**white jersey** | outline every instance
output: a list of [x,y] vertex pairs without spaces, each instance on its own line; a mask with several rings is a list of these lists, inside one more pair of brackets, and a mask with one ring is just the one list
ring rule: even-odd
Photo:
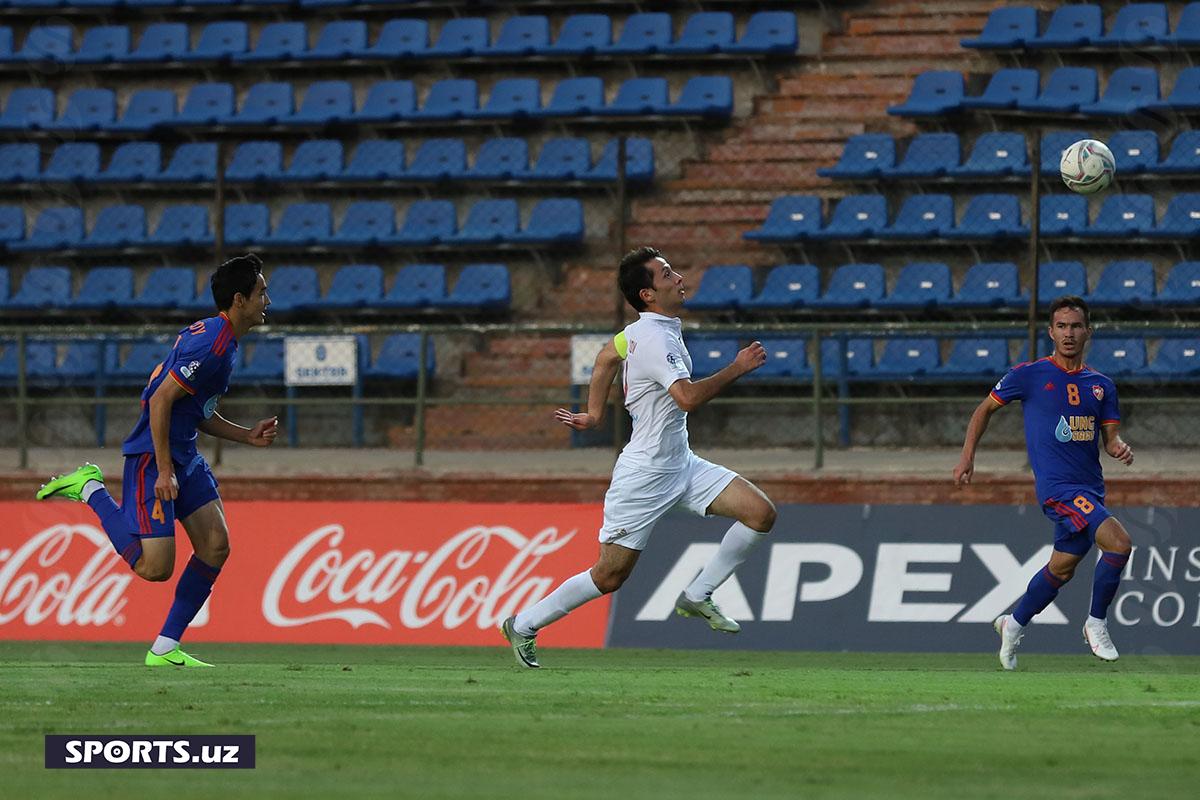
[[624,359],[623,374],[625,405],[632,418],[632,436],[619,457],[618,464],[650,472],[674,472],[682,470],[688,463],[690,454],[686,414],[667,391],[674,382],[691,377],[692,360],[682,340],[680,319],[651,312],[641,312],[638,320],[628,326],[616,338],[617,349]]

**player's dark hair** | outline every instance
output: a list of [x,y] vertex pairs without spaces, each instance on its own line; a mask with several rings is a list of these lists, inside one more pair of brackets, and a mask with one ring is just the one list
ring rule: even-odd
[[662,254],[655,247],[643,246],[630,251],[621,260],[619,265],[618,286],[623,295],[633,308],[639,312],[645,311],[647,306],[640,296],[641,289],[653,289],[653,276],[646,263]]
[[247,253],[228,260],[220,265],[210,278],[211,292],[218,311],[228,310],[232,305],[236,294],[240,293],[248,299],[252,293],[262,271],[263,261],[254,253]]
[[1086,327],[1091,327],[1090,318],[1090,310],[1087,304],[1081,297],[1075,296],[1062,296],[1053,301],[1049,309],[1049,320],[1052,324],[1056,312],[1061,309],[1065,308],[1078,310],[1083,314]]

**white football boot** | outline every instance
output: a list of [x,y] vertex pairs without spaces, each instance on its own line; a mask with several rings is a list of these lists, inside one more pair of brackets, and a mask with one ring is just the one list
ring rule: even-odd
[[1118,660],[1119,654],[1112,641],[1108,631],[1107,621],[1089,616],[1083,627],[1084,638],[1094,655],[1103,660],[1111,662]]
[[705,619],[713,630],[733,634],[740,631],[740,624],[731,618],[727,617],[709,596],[701,601],[693,601],[688,598],[685,593],[681,593],[675,604],[675,613],[680,616],[691,617],[699,617]]
[[1018,626],[1011,615],[1006,614],[996,618],[993,624],[994,629],[1001,639],[999,651],[999,658],[1001,666],[1006,670],[1015,670],[1017,666],[1016,650],[1024,636],[1024,627]]

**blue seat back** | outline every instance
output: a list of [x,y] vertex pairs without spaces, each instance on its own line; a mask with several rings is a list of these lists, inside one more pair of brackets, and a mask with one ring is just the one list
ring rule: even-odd
[[805,379],[812,375],[807,356],[807,340],[799,338],[763,338],[761,342],[766,352],[766,363],[746,377],[761,379]]
[[1118,174],[1127,175],[1151,171],[1157,166],[1159,159],[1159,140],[1156,132],[1148,130],[1137,130],[1135,131],[1116,131],[1109,138],[1107,143],[1113,154]]
[[825,293],[821,298],[822,302],[826,302],[852,306],[866,306],[874,304],[884,297],[885,289],[884,271],[882,265],[871,263],[856,263],[839,266],[833,273]]
[[188,45],[188,28],[186,24],[174,22],[160,22],[150,24],[144,29],[132,54],[134,61],[168,62],[178,60],[186,53]]
[[1086,271],[1083,264],[1077,261],[1042,262],[1039,266],[1038,277],[1038,297],[1043,305],[1047,305],[1057,298],[1065,295],[1084,296],[1088,294]]
[[66,143],[58,146],[50,157],[42,176],[43,180],[60,181],[77,181],[92,179],[99,173],[100,163],[100,149],[97,143]]
[[1194,261],[1187,261],[1176,264],[1168,274],[1159,297],[1160,301],[1176,305],[1200,305],[1200,262]]
[[591,167],[589,141],[581,138],[554,138],[545,140],[531,173],[533,177],[543,180],[578,180],[587,174]]
[[923,263],[918,262],[907,265],[900,273],[889,299],[923,304],[944,302],[950,299],[952,291],[950,270],[946,264],[937,262]]
[[406,171],[406,177],[411,179],[432,180],[458,179],[464,176],[467,170],[467,158],[465,141],[457,138],[436,138],[425,140],[419,147]]
[[510,277],[508,268],[502,264],[471,264],[464,267],[454,285],[450,298],[461,304],[467,304],[483,307],[507,307],[511,299]]
[[664,51],[671,40],[671,18],[669,14],[658,12],[634,13],[626,18],[619,35],[611,47],[605,48],[611,52],[650,54]]
[[912,138],[900,163],[890,173],[899,176],[941,176],[958,167],[961,157],[961,147],[959,137],[952,133],[924,133]]
[[1156,223],[1153,197],[1149,195],[1121,194],[1107,196],[1091,227],[1091,232],[1112,236],[1146,233],[1154,229]]
[[903,203],[890,230],[893,234],[908,237],[939,237],[954,227],[954,213],[953,200],[949,195],[937,194],[920,194],[907,197]]
[[935,338],[888,338],[885,342],[876,370],[880,374],[899,376],[909,376],[927,374],[936,370],[940,364],[939,343]]
[[527,140],[520,138],[506,138],[485,139],[477,151],[474,163],[469,171],[469,178],[501,180],[525,176],[529,170],[529,157]]
[[1164,338],[1151,366],[1151,371],[1157,374],[1178,377],[1195,377],[1200,374],[1200,339],[1190,338]]
[[359,180],[393,180],[402,178],[405,172],[405,150],[403,141],[390,139],[361,139],[341,176],[346,179]]
[[955,340],[944,366],[944,372],[955,375],[1000,376],[1009,369],[1008,341],[1001,338],[968,338]]
[[547,16],[537,15],[535,16],[514,16],[506,19],[489,51],[489,55],[531,55],[543,53],[548,49],[550,40],[550,28]]
[[[162,267],[151,272],[147,278],[142,290],[137,299],[139,305],[168,309],[184,307],[190,303],[195,294],[196,286],[196,278],[191,269],[179,267]],[[271,295],[274,300],[274,275],[272,275]]]
[[565,19],[559,31],[558,37],[549,48],[549,53],[587,55],[596,53],[610,45],[612,36],[612,24],[610,16],[606,14],[574,14]]
[[1045,195],[1040,198],[1039,216],[1040,234],[1048,236],[1076,236],[1087,230],[1089,224],[1087,201],[1085,197],[1071,193]]
[[324,298],[325,302],[334,302],[345,305],[369,306],[378,304],[383,294],[383,275],[379,266],[366,264],[354,264],[342,267],[333,276],[329,290]]
[[753,273],[748,265],[719,265],[712,266],[705,270],[694,296],[689,300],[689,304],[696,307],[719,308],[736,308],[747,303],[753,297]]
[[433,305],[444,299],[446,295],[446,270],[442,264],[409,264],[400,269],[386,298],[393,303],[415,308]]
[[235,150],[226,169],[225,178],[231,181],[245,181],[274,180],[282,175],[283,157],[282,143],[275,141],[250,141],[240,143]]
[[340,177],[343,169],[343,144],[337,140],[308,140],[300,143],[294,151],[292,160],[284,174],[287,178],[297,180],[328,180]]
[[819,297],[819,270],[812,264],[784,264],[774,268],[768,273],[760,295],[753,301],[754,305],[772,308],[798,308],[810,304]]
[[1156,283],[1153,265],[1147,261],[1114,261],[1107,266],[1095,285],[1091,299],[1101,304],[1120,305],[1151,302],[1155,299]]
[[165,207],[153,234],[150,238],[151,242],[168,243],[191,243],[198,244],[210,242],[211,238],[208,206],[198,204],[182,204]]
[[449,19],[445,22],[436,40],[429,50],[430,54],[437,57],[457,57],[481,55],[485,54],[489,47],[488,19],[479,17]]
[[453,203],[448,200],[418,200],[409,205],[401,232],[402,236],[431,241],[443,241],[454,235],[457,226],[456,211]]
[[1146,344],[1143,338],[1120,338],[1096,337],[1091,340],[1085,362],[1089,367],[1110,377],[1132,374],[1143,370],[1146,366]]
[[289,311],[318,302],[320,298],[319,280],[314,268],[307,266],[282,266],[271,270],[269,277],[269,292],[272,302],[272,309],[276,311]]
[[1001,305],[1018,300],[1020,292],[1017,266],[1008,262],[985,262],[970,266],[964,278],[956,298],[957,302],[966,305],[989,306]]

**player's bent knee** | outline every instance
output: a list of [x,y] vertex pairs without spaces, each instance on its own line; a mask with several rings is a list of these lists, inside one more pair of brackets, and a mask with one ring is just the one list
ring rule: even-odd
[[147,581],[156,582],[161,582],[169,580],[172,576],[173,572],[173,564],[169,563],[164,563],[146,562],[144,558],[137,563],[134,569],[135,573]]
[[594,583],[599,591],[604,594],[612,593],[618,590],[623,584],[628,577],[628,573],[608,570],[598,570],[593,568],[591,575]]
[[741,520],[743,524],[757,532],[765,534],[770,532],[773,528],[777,518],[777,511],[774,505],[769,499],[763,498],[762,502],[758,504]]
[[212,542],[205,548],[203,553],[198,554],[202,561],[213,567],[222,567],[230,555],[230,548],[227,537],[222,537],[217,540]]

